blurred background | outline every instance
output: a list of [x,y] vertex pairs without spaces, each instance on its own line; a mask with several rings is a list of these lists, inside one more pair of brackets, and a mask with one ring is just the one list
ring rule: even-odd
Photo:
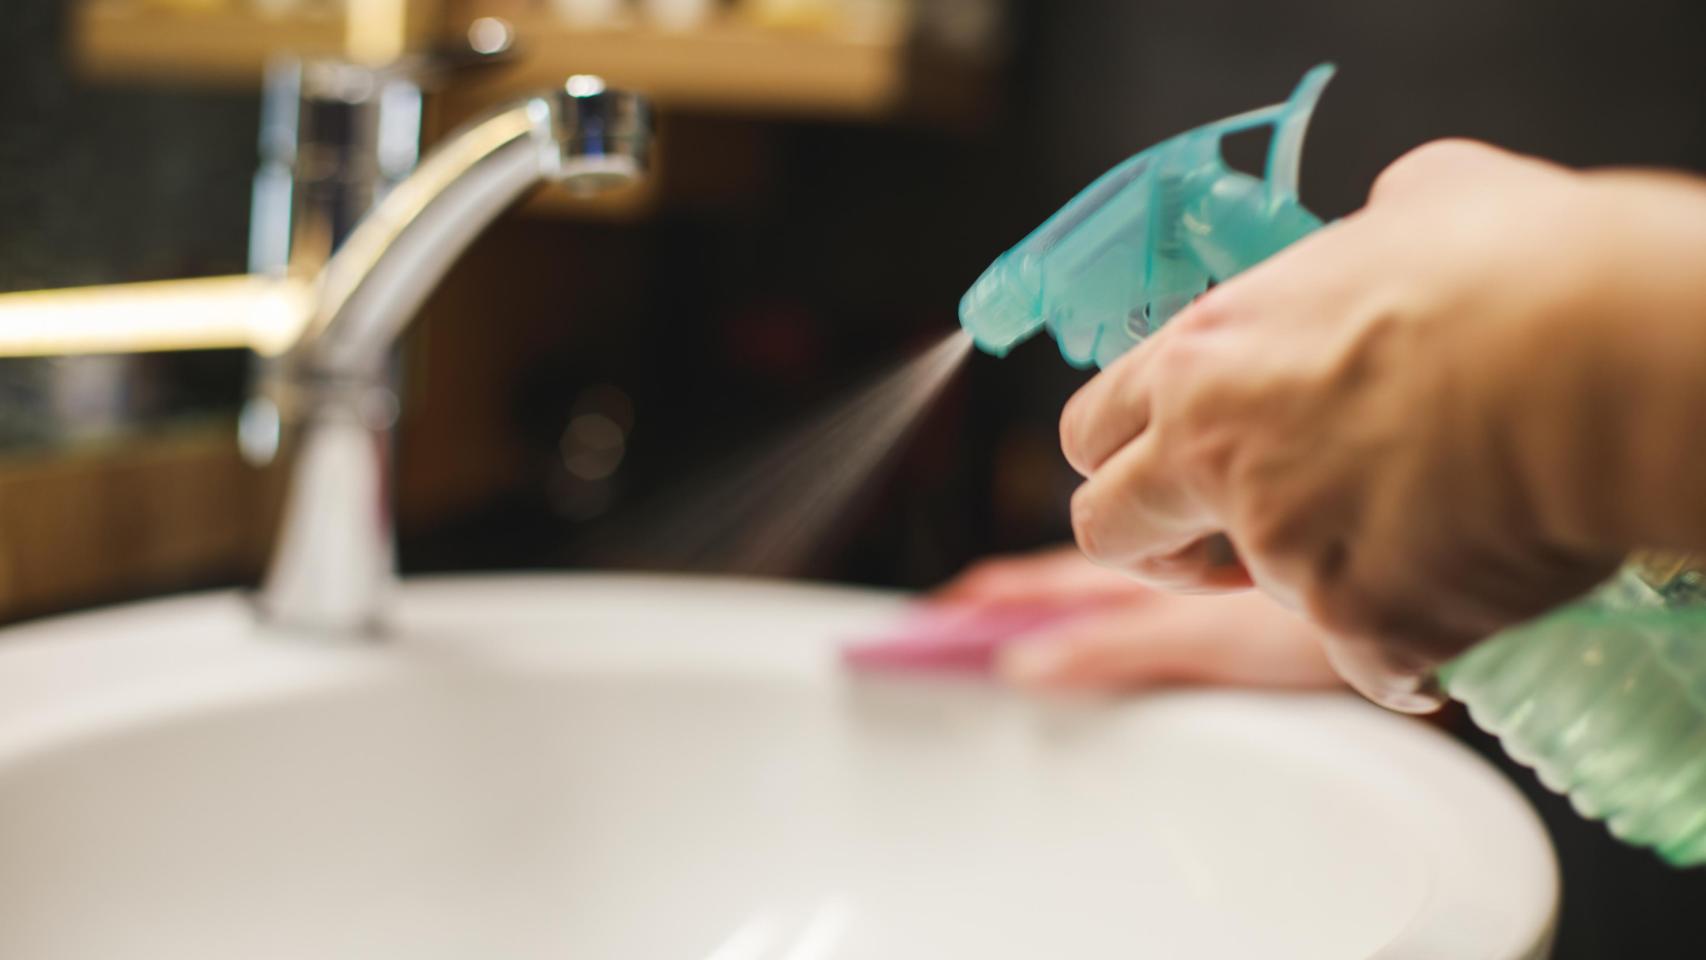
[[[614,557],[607,545],[702,472],[952,330],[958,296],[985,265],[1106,167],[1171,133],[1282,98],[1311,64],[1339,63],[1307,143],[1303,199],[1328,218],[1356,209],[1377,171],[1407,148],[1440,135],[1473,136],[1577,165],[1640,164],[1706,170],[1706,12],[1696,0],[1434,0],[1426,3],[1071,0],[7,0],[0,12],[0,291],[226,274],[276,266],[264,214],[263,87],[281,56],[429,63],[420,141],[426,145],[479,112],[572,73],[593,73],[650,95],[660,107],[656,175],[642,187],[591,203],[541,192],[487,231],[431,298],[398,363],[404,399],[398,450],[400,561],[404,571],[673,565],[667,542]],[[283,467],[246,464],[235,439],[253,360],[240,351],[0,360],[0,619],[13,620],[170,590],[253,583],[271,542]],[[1072,476],[1056,452],[1055,414],[1080,380],[1044,341],[1000,363],[977,356],[796,574],[907,588],[929,587],[979,555],[1062,541]],[[1547,816],[1564,862],[1567,901],[1559,957],[1685,956],[1684,925],[1706,884],[1613,843],[1513,769]]]

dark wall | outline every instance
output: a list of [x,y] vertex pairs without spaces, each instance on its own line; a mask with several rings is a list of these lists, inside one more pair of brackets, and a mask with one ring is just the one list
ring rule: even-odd
[[1577,165],[1645,163],[1706,169],[1706,6],[1691,0],[1498,0],[1314,0],[1286,3],[1203,0],[1187,2],[1084,2],[1035,4],[1036,109],[1046,130],[1042,170],[1064,190],[1092,176],[1120,156],[1207,120],[1280,99],[1310,65],[1333,60],[1341,69],[1324,99],[1306,149],[1304,199],[1325,215],[1341,215],[1359,204],[1376,172],[1406,149],[1440,136],[1470,136]]
[[126,84],[95,84],[77,78],[69,62],[65,0],[5,0],[0,29],[0,290],[28,289],[242,271],[245,263],[248,186],[255,167],[257,99],[245,91],[217,93]]

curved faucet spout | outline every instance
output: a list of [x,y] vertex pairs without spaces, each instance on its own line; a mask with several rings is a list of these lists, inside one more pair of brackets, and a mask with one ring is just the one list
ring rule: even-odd
[[257,603],[263,618],[285,626],[342,634],[369,634],[382,630],[387,599],[394,579],[389,440],[396,405],[386,383],[390,350],[434,287],[475,238],[521,195],[542,182],[557,181],[580,193],[592,193],[635,180],[644,174],[650,139],[649,108],[640,97],[607,89],[598,78],[577,75],[556,92],[529,98],[480,119],[453,134],[373,208],[321,270],[313,314],[302,335],[271,373],[272,409],[301,425],[298,452],[282,525]]
[[644,170],[649,149],[650,119],[645,101],[635,95],[606,89],[595,77],[572,77],[560,91],[528,98],[473,122],[453,134],[367,215],[321,272],[315,314],[290,359],[302,374],[314,379],[364,379],[380,375],[394,343],[448,269],[495,218],[536,185],[555,180],[580,193],[593,193],[639,179]]

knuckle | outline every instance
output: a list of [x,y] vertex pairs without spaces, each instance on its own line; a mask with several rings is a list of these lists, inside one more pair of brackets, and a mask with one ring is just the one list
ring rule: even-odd
[[1447,136],[1425,142],[1406,152],[1399,160],[1422,164],[1432,164],[1453,161],[1468,156],[1482,156],[1493,149],[1487,144],[1470,138],[1457,136]]
[[1084,462],[1083,438],[1083,430],[1080,424],[1082,403],[1075,395],[1063,409],[1059,424],[1059,440],[1062,452],[1069,464],[1081,469]]
[[1215,494],[1224,488],[1222,464],[1226,456],[1212,440],[1200,437],[1188,442],[1170,444],[1167,458],[1181,494],[1212,502],[1220,500]]
[[1100,546],[1097,513],[1093,505],[1089,487],[1086,485],[1081,487],[1072,495],[1070,513],[1074,537],[1081,551],[1091,560],[1101,562]]
[[1151,417],[1158,419],[1164,414],[1180,426],[1194,431],[1208,419],[1220,419],[1246,390],[1238,374],[1228,370],[1228,357],[1216,354],[1217,345],[1202,337],[1183,336],[1173,339],[1157,351],[1150,372],[1154,410]]
[[[1191,362],[1196,352],[1191,335],[1192,325],[1168,331],[1168,335],[1158,336],[1153,342],[1149,362],[1154,369],[1154,376],[1161,376]],[[1189,324],[1195,323],[1188,320],[1182,322]]]
[[1394,194],[1431,180],[1442,172],[1453,167],[1466,158],[1481,158],[1493,149],[1484,144],[1470,139],[1453,137],[1433,140],[1410,149],[1387,166],[1376,178],[1370,192],[1371,199]]
[[1180,335],[1194,331],[1221,328],[1233,322],[1238,312],[1229,294],[1222,288],[1217,287],[1195,300],[1172,326]]
[[1182,489],[1194,496],[1215,502],[1221,501],[1237,458],[1238,447],[1234,432],[1223,427],[1215,416],[1199,404],[1188,408],[1174,428],[1157,435],[1165,452],[1163,459],[1172,465]]
[[1171,347],[1158,353],[1151,369],[1152,408],[1150,412],[1151,421],[1157,423],[1170,416],[1193,411],[1200,385],[1191,368],[1193,351],[1188,347]]

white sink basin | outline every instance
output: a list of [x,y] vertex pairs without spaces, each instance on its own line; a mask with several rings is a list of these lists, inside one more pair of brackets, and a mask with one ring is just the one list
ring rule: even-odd
[[1426,726],[1342,697],[1180,692],[1102,704],[1034,704],[968,683],[852,680],[836,669],[835,642],[895,616],[899,598],[870,592],[702,580],[589,576],[439,580],[405,587],[395,639],[368,646],[262,635],[235,594],[164,600],[0,632],[0,958],[161,958],[586,958],[590,960],[1006,960],[1046,958],[1519,958],[1543,955],[1558,892],[1552,853],[1532,812],[1490,768]]

